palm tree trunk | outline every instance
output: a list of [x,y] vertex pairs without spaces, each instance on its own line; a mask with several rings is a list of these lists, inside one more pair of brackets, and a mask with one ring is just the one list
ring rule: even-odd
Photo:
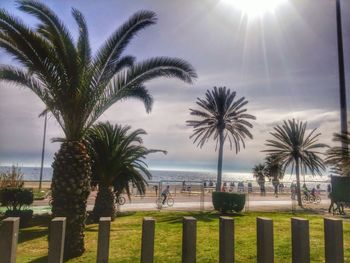
[[115,204],[115,195],[111,188],[111,187],[104,185],[100,184],[102,185],[99,185],[99,189],[96,197],[95,204],[93,210],[93,215],[94,219],[97,223],[100,217],[111,217],[112,220],[116,219],[115,218],[116,213]]
[[65,258],[75,257],[81,255],[84,251],[84,235],[83,231],[85,226],[87,198],[88,198],[90,191],[90,178],[91,172],[90,159],[86,147],[82,142],[76,141],[63,142],[59,151],[55,154],[54,161],[52,165],[53,169],[53,176],[51,188],[52,190],[52,212],[54,217],[66,217]]
[[222,171],[223,153],[224,139],[223,130],[221,130],[219,134],[219,146],[218,161],[217,174],[217,178],[216,191],[219,192],[221,191],[222,177]]
[[299,162],[299,158],[297,158],[295,159],[296,167],[296,172],[297,188],[297,196],[298,206],[302,207],[301,194],[300,179]]

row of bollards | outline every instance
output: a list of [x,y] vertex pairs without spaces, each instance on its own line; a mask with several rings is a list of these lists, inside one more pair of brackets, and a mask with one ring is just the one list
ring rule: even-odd
[[[325,263],[344,263],[343,235],[343,229],[342,220],[336,219],[324,218]],[[292,236],[292,263],[310,263],[309,220],[300,218],[291,218]],[[8,218],[3,220],[0,229],[0,263],[16,263],[16,249],[18,240],[19,222],[19,218]],[[274,263],[274,245],[273,222],[270,218],[257,217],[257,263]],[[53,219],[50,224],[48,263],[63,263],[64,241],[66,225],[66,218],[59,217]],[[219,253],[218,258],[220,263],[234,262],[234,219],[230,217],[220,217],[219,222]],[[182,262],[187,263],[196,262],[197,224],[197,220],[193,217],[184,217],[183,222],[182,245]],[[142,227],[141,250],[141,263],[147,263],[154,262],[155,219],[148,217],[144,217]],[[107,263],[109,256],[110,228],[111,218],[107,217],[100,218],[98,234],[97,263]]]

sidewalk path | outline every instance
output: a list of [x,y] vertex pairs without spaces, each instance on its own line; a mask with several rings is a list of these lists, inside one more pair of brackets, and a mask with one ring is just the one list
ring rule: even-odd
[[[253,200],[246,203],[245,211],[265,211],[292,210],[292,204],[291,200]],[[193,201],[177,201],[175,200],[174,206],[170,207],[166,205],[162,206],[161,210],[191,210],[189,211],[201,210],[202,206],[206,210],[213,210],[212,201],[207,201],[203,202],[201,208],[201,203],[199,200],[195,202]],[[157,211],[158,209],[155,203],[148,200],[137,200],[137,202],[127,203],[123,206],[119,206],[119,211]],[[35,214],[51,213],[51,208],[47,205],[37,205],[32,207]],[[310,204],[310,207],[315,208],[324,208],[330,205],[328,200],[322,200],[321,204]],[[87,209],[90,212],[93,208],[93,204],[88,204]],[[293,205],[296,206],[296,203]]]

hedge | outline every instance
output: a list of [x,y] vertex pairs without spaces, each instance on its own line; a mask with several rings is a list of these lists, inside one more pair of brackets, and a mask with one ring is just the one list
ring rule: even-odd
[[5,218],[10,217],[19,217],[20,219],[20,227],[24,227],[28,225],[30,222],[32,218],[33,214],[33,210],[29,209],[24,209],[26,210],[7,210],[5,213]]
[[5,217],[20,217],[20,226],[23,227],[27,225],[31,220],[33,214],[33,210],[29,210],[25,209],[21,210],[23,207],[31,205],[33,202],[34,197],[33,192],[29,189],[18,187],[7,187],[0,189],[0,205],[8,207],[5,213]]
[[243,209],[245,205],[245,194],[236,193],[224,192],[213,192],[212,195],[212,199],[213,205],[215,210],[225,213],[226,212],[234,211],[235,212],[241,212]]
[[331,177],[332,191],[332,197],[333,201],[338,202],[350,202],[350,177],[334,176]]
[[8,210],[14,210],[12,211],[20,210],[24,206],[28,206],[32,204],[34,200],[34,196],[32,191],[30,190],[31,189],[6,187],[7,188],[4,188],[0,189],[0,203],[2,206],[6,206]]

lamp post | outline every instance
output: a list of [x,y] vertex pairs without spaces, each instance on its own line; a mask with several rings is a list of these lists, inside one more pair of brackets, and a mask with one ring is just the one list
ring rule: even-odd
[[[345,77],[344,62],[343,47],[342,30],[341,13],[340,0],[336,0],[336,7],[337,29],[337,33],[338,55],[339,75],[340,97],[340,109],[341,129],[341,133],[343,134],[347,133],[348,129],[347,126],[347,111],[346,92]],[[349,149],[347,144],[343,142],[342,147],[345,153]]]
[[43,168],[44,160],[45,146],[46,136],[47,120],[47,113],[45,113],[44,129],[43,142],[42,148],[41,163],[40,176],[39,187],[39,191],[41,190],[42,184]]

